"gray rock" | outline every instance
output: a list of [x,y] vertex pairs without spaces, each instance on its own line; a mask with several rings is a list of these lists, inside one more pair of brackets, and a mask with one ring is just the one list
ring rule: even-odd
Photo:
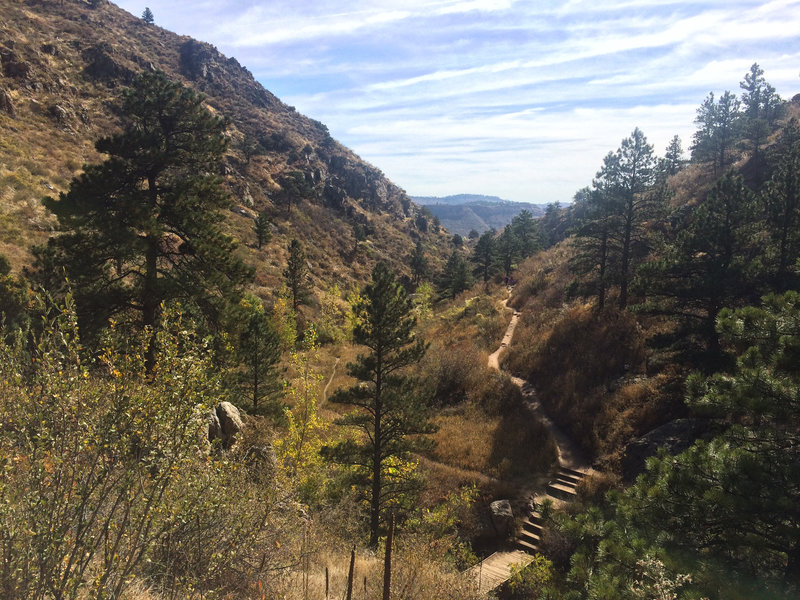
[[514,529],[514,516],[510,501],[506,499],[494,501],[490,505],[490,511],[492,524],[498,536],[506,537],[510,536]]
[[12,117],[16,116],[15,110],[10,94],[5,90],[0,90],[0,111],[5,113]]
[[228,448],[232,446],[235,440],[236,435],[241,432],[244,426],[240,411],[232,404],[226,401],[219,404],[216,408],[216,416],[218,417],[220,426],[222,443],[223,447]]

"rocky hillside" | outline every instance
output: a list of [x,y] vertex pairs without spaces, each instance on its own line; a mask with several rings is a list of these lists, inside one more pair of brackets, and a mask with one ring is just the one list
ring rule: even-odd
[[[104,0],[0,0],[0,250],[17,270],[30,262],[30,248],[45,241],[53,232],[55,221],[42,206],[41,198],[65,190],[84,164],[103,160],[94,148],[94,140],[121,126],[120,99],[122,89],[139,71],[157,69],[205,94],[209,109],[230,118],[230,145],[222,170],[235,204],[228,220],[230,230],[240,241],[245,260],[255,266],[262,296],[279,285],[289,239],[295,237],[305,244],[315,285],[321,290],[335,283],[343,289],[363,280],[376,260],[385,260],[401,273],[407,272],[405,261],[417,239],[422,239],[433,261],[445,251],[446,233],[419,232],[415,222],[418,210],[402,189],[387,180],[380,171],[334,140],[324,124],[299,114],[260,85],[246,68],[208,44],[148,24]],[[273,239],[262,251],[255,248],[254,217],[264,210],[272,221]]]

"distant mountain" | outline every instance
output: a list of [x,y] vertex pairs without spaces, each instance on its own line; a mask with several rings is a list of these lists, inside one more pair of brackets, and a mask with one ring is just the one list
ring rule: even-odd
[[535,217],[541,217],[544,213],[546,205],[505,200],[496,196],[465,194],[443,197],[412,197],[413,201],[426,207],[439,218],[441,224],[451,232],[466,235],[473,229],[481,233],[490,229],[502,229],[523,210],[528,210]]

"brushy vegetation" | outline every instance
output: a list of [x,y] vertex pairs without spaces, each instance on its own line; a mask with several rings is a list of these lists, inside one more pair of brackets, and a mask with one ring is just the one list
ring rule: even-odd
[[74,312],[68,296],[65,308],[41,305],[45,317],[40,333],[29,346],[19,335],[13,343],[2,343],[0,411],[4,425],[0,503],[2,568],[0,586],[7,599],[92,596],[98,598],[117,597],[138,578],[167,595],[201,593],[205,590],[226,590],[240,597],[252,597],[249,585],[261,579],[276,594],[280,588],[268,572],[292,559],[292,535],[287,526],[301,516],[287,504],[274,471],[270,473],[266,455],[240,450],[222,455],[209,445],[206,412],[225,396],[210,364],[210,352],[178,319],[163,322],[157,334],[157,363],[150,376],[144,370],[144,340],[116,339],[112,330],[97,360],[86,360],[80,346]]

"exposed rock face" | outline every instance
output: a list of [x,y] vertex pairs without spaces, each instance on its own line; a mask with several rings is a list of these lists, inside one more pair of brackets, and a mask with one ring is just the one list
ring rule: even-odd
[[0,64],[2,67],[2,71],[5,76],[16,79],[27,79],[30,74],[31,68],[29,64],[23,60],[12,50],[6,47],[0,48]]
[[113,48],[107,43],[104,42],[83,50],[82,57],[88,63],[83,72],[91,78],[112,82],[119,80],[129,84],[133,79],[134,74],[131,70],[118,64],[112,56],[113,52]]
[[229,402],[222,402],[216,408],[216,415],[219,421],[222,443],[223,447],[228,448],[233,445],[236,436],[244,427],[240,411],[234,405]]
[[208,427],[208,431],[207,438],[208,442],[213,442],[213,440],[222,438],[222,431],[220,422],[215,409],[207,413],[206,419]]
[[627,445],[622,462],[623,477],[624,481],[632,481],[645,470],[646,459],[656,455],[659,449],[663,447],[672,455],[676,455],[688,449],[702,433],[701,420],[684,418],[675,420],[653,430]]
[[5,113],[12,117],[16,115],[14,107],[10,94],[5,90],[0,90],[0,111]]
[[514,527],[514,516],[510,501],[505,499],[495,501],[490,504],[490,510],[492,523],[498,536],[507,537],[513,533]]

